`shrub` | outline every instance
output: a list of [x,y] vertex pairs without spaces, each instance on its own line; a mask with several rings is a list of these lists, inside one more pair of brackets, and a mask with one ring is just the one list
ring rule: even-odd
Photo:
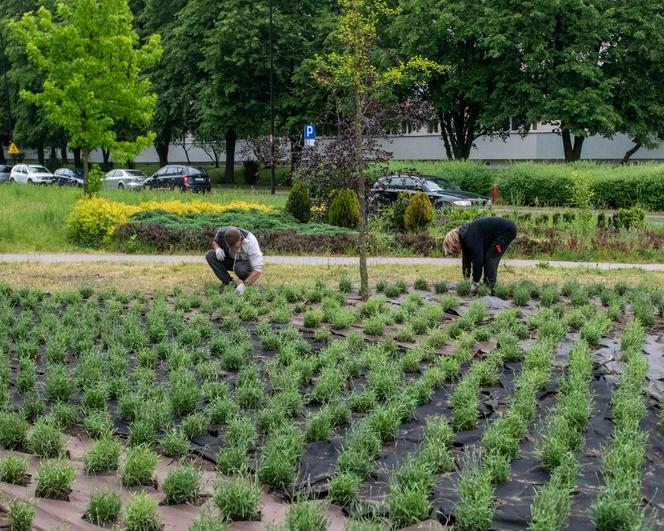
[[163,484],[163,490],[168,504],[182,504],[196,501],[198,499],[200,492],[199,484],[201,476],[201,471],[193,464],[188,464],[182,463],[168,473]]
[[88,193],[92,196],[96,196],[102,190],[102,186],[103,182],[104,172],[99,165],[92,165],[88,173],[87,183],[88,189]]
[[243,178],[245,183],[250,186],[255,186],[259,179],[260,175],[259,176],[260,167],[259,163],[255,160],[246,160],[242,163],[243,167]]
[[395,200],[389,208],[389,217],[391,226],[398,232],[405,232],[406,228],[405,223],[405,215],[411,198],[411,194],[407,192],[400,192]]
[[423,192],[416,192],[410,199],[404,215],[404,225],[407,231],[414,233],[424,232],[433,218],[433,208],[430,200],[427,194]]
[[260,499],[261,493],[260,488],[255,481],[247,478],[238,477],[225,480],[218,486],[214,497],[214,501],[220,512],[221,517],[228,520],[239,521],[248,521],[258,519],[260,506]]
[[157,514],[158,501],[143,491],[139,493],[132,493],[124,512],[124,523],[128,531],[158,531],[162,526]]
[[640,207],[636,206],[629,208],[620,208],[617,213],[613,217],[613,223],[616,228],[628,230],[633,229],[642,229],[645,221],[645,211]]
[[9,509],[7,513],[7,520],[9,523],[11,531],[29,531],[32,527],[32,522],[36,514],[36,510],[33,504],[27,501],[23,501],[18,499],[13,499],[9,505]]
[[121,509],[121,498],[119,493],[109,489],[99,489],[92,492],[85,515],[84,516],[87,520],[96,525],[101,526],[108,523],[116,523]]
[[303,223],[305,223],[309,221],[311,217],[311,203],[309,190],[306,184],[302,181],[298,181],[292,186],[286,206],[286,211],[290,213],[294,218]]
[[353,190],[345,188],[336,192],[333,197],[328,210],[328,219],[330,224],[341,227],[356,228],[359,222],[360,215],[359,202],[357,195]]
[[75,472],[74,468],[69,461],[62,459],[50,459],[41,462],[38,468],[36,494],[39,497],[57,499],[66,501],[71,490],[71,486],[75,478]]
[[73,207],[67,220],[67,230],[69,238],[75,243],[84,246],[97,247],[109,242],[115,228],[119,225],[128,222],[131,215],[139,211],[138,207],[95,197],[79,200]]

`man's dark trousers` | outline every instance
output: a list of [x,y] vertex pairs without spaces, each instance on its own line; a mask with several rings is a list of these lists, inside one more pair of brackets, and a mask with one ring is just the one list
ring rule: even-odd
[[227,255],[222,262],[217,259],[215,250],[211,249],[206,253],[205,257],[207,262],[217,277],[224,285],[232,283],[232,278],[228,271],[234,271],[240,280],[245,281],[251,272],[251,266],[249,261],[245,260],[235,260]]

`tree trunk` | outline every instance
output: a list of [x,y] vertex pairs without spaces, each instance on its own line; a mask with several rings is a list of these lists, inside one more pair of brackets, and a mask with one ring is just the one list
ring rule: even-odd
[[570,130],[563,127],[561,134],[563,143],[564,157],[566,162],[575,162],[580,160],[581,158],[582,149],[585,137],[581,136],[576,136],[575,134],[572,140],[572,134]]
[[303,147],[300,140],[299,135],[296,140],[291,140],[291,172],[294,172],[299,166],[301,162],[302,158]]
[[68,164],[68,156],[67,145],[65,144],[60,148],[61,160],[63,166],[69,165]]
[[82,167],[81,158],[81,148],[77,147],[73,149],[74,159],[74,164],[75,168],[80,168]]
[[355,149],[355,154],[358,171],[358,181],[357,186],[360,211],[358,244],[359,250],[360,296],[363,301],[369,298],[369,287],[367,257],[368,226],[367,219],[367,210],[365,186],[364,149],[363,124],[364,99],[363,88],[364,81],[362,76],[363,68],[361,41],[356,36],[354,46],[354,93],[355,115],[354,121]]
[[161,130],[156,139],[154,144],[159,158],[160,168],[168,164],[168,159],[169,147],[171,139],[171,131],[170,127],[164,126]]
[[103,163],[102,164],[104,171],[109,171],[110,169],[109,163],[110,161],[110,154],[111,154],[110,150],[109,150],[102,148]]
[[40,143],[37,147],[37,155],[39,164],[43,166],[45,163],[45,156],[44,145]]
[[4,147],[1,141],[0,143],[0,164],[6,164],[6,158],[4,152]]
[[237,134],[234,129],[228,129],[226,132],[226,155],[225,168],[224,181],[231,184],[235,184],[235,152],[236,148]]
[[477,113],[473,110],[469,110],[464,102],[459,102],[459,108],[455,111],[445,112],[441,110],[437,110],[437,115],[441,129],[441,135],[448,160],[465,160],[469,158],[476,135],[476,123]]
[[89,163],[89,156],[90,152],[88,148],[83,148],[82,151],[83,178],[84,182],[84,195],[87,196],[89,192],[88,187]]
[[634,146],[626,152],[622,160],[621,164],[625,165],[629,162],[631,158],[642,146],[641,142],[636,142]]

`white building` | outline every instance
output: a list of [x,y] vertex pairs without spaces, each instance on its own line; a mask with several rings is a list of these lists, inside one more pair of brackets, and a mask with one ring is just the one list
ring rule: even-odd
[[[490,165],[500,165],[513,161],[564,161],[561,136],[554,131],[554,126],[537,124],[524,137],[514,130],[506,140],[498,138],[479,138],[469,158],[484,161]],[[404,134],[390,135],[382,142],[386,150],[392,152],[395,160],[436,160],[445,159],[446,155],[442,139],[438,133],[423,130]],[[621,161],[626,151],[633,147],[633,143],[624,135],[617,135],[611,139],[596,136],[588,137],[583,144],[582,160]],[[171,145],[169,152],[169,163],[185,163],[189,159],[193,164],[209,163],[213,161],[203,149],[193,146],[193,142],[190,138],[186,144],[186,152],[181,143]],[[652,150],[642,148],[632,156],[632,161],[664,161],[664,145]],[[154,163],[159,161],[155,148],[149,148],[140,154],[135,161],[141,163]],[[242,142],[238,141],[236,149],[236,160],[241,161],[244,151]],[[97,163],[102,161],[101,151],[92,153],[92,160]],[[29,159],[35,158],[35,154],[29,151],[26,154]],[[225,153],[220,160],[225,160]]]

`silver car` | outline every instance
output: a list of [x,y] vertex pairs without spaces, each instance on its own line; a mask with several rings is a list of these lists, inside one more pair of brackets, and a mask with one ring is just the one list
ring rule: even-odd
[[145,179],[147,179],[147,175],[138,170],[130,169],[116,169],[108,172],[103,179],[104,188],[110,189],[129,190],[139,190],[143,189]]
[[52,184],[55,178],[51,172],[45,167],[40,165],[24,164],[18,164],[12,168],[10,175],[10,183],[29,184]]
[[10,175],[12,167],[10,166],[4,165],[0,165],[0,184],[9,182]]

